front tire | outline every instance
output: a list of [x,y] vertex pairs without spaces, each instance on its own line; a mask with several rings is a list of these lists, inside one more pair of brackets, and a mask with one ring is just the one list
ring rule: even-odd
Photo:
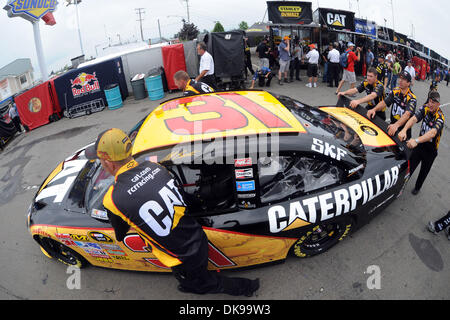
[[350,232],[354,223],[354,222],[350,217],[339,221],[328,223],[323,223],[316,226],[305,234],[299,239],[294,244],[291,248],[291,254],[300,258],[308,258],[322,253],[328,250],[344,239]]
[[81,269],[89,265],[89,262],[76,252],[63,244],[52,239],[44,237],[39,237],[39,243],[44,250],[53,258],[61,262],[66,265],[71,266],[75,266]]

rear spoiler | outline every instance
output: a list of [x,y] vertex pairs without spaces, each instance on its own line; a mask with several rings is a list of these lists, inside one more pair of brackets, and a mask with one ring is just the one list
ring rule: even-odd
[[[342,107],[350,109],[356,112],[364,117],[377,126],[387,134],[388,134],[388,125],[390,125],[376,115],[373,119],[367,119],[367,114],[368,110],[360,105],[357,106],[357,108],[353,109],[350,107],[350,103],[352,100],[345,96],[340,96],[336,104],[336,107]],[[408,160],[410,159],[411,151],[407,146],[406,142],[399,141],[397,134],[391,138],[398,146],[400,151],[405,155]]]

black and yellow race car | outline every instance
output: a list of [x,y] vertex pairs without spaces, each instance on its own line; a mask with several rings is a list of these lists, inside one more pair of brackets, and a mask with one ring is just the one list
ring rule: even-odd
[[[285,260],[289,253],[298,257],[310,257],[324,252],[341,241],[349,234],[365,224],[401,195],[410,175],[407,149],[403,143],[387,134],[387,124],[377,118],[370,122],[366,117],[366,110],[359,106],[354,110],[347,108],[350,101],[342,97],[336,106],[312,107],[287,97],[256,90],[212,93],[169,100],[160,105],[129,132],[133,142],[133,154],[138,163],[145,160],[159,162],[169,169],[181,185],[190,214],[198,219],[208,237],[210,269],[224,269],[245,267]],[[163,272],[171,270],[159,262],[136,231],[131,229],[123,242],[118,242],[102,205],[102,198],[114,179],[101,169],[98,161],[88,162],[82,148],[60,163],[41,185],[30,206],[27,220],[29,231],[46,255],[67,264],[81,267],[89,264],[102,267],[131,270]]]

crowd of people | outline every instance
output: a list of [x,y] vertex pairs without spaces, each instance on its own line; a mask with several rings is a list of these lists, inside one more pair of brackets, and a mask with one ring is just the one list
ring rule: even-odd
[[[248,51],[246,66],[254,76],[254,81],[259,79],[258,85],[264,87],[263,77],[270,79],[277,75],[279,85],[295,81],[302,81],[301,74],[301,69],[306,69],[307,87],[316,88],[318,83],[319,71],[323,69],[322,76],[322,82],[328,84],[329,87],[337,87],[336,94],[340,92],[343,85],[348,82],[353,89],[356,82],[356,64],[365,65],[365,75],[370,67],[375,67],[378,72],[378,78],[389,91],[393,90],[397,85],[399,74],[404,70],[411,74],[413,87],[415,81],[420,79],[413,62],[407,55],[401,55],[396,52],[387,50],[386,52],[377,49],[377,57],[370,46],[359,47],[350,42],[346,44],[341,41],[331,43],[320,53],[316,45],[312,44],[307,45],[297,39],[292,40],[289,36],[285,36],[279,45],[272,48],[268,38],[264,38],[256,49],[259,60],[259,69],[254,73]],[[427,80],[431,79],[435,85],[441,81],[450,82],[450,75],[449,70],[434,66],[427,65]],[[270,71],[271,76],[266,77]],[[256,85],[253,81],[252,88]],[[272,82],[268,81],[269,87]]]

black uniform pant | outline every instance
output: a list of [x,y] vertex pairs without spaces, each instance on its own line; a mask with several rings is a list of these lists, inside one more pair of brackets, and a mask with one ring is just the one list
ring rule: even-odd
[[[215,293],[223,293],[235,296],[245,295],[251,293],[251,280],[245,278],[231,277],[226,277],[215,271],[211,271],[207,270],[208,262],[208,254],[200,254],[194,266],[185,263],[171,268],[175,277],[179,282],[181,291],[198,294]],[[203,250],[208,250],[208,244],[206,240]]]
[[215,77],[214,75],[207,75],[200,79],[201,82],[203,82],[211,87],[215,90],[217,90],[217,87]]
[[19,117],[15,117],[11,119],[13,120],[12,121],[17,131],[20,132],[22,131],[21,126],[21,122]]
[[438,220],[434,223],[435,227],[435,231],[440,232],[450,226],[450,210],[447,215]]
[[246,68],[246,74],[247,72],[247,68],[250,73],[250,75],[253,75],[254,73],[253,67],[252,65],[251,58],[250,54],[246,54],[245,64]]
[[339,63],[331,63],[330,61],[328,69],[328,78],[329,86],[333,86],[333,81],[335,87],[338,87],[339,83]]
[[300,80],[300,68],[301,64],[299,59],[297,58],[295,58],[292,62],[291,60],[290,69],[290,80],[293,80],[294,76],[294,72],[296,80]]
[[261,74],[259,75],[258,76],[258,83],[260,87],[265,87],[263,86],[270,87],[271,81],[274,75],[271,72],[266,78],[266,76]]
[[415,187],[416,190],[420,190],[427,176],[430,171],[434,161],[437,156],[437,150],[429,150],[432,148],[426,148],[419,144],[412,152],[410,163],[410,170],[411,176],[421,162],[421,166],[420,170],[419,175],[416,182]]

